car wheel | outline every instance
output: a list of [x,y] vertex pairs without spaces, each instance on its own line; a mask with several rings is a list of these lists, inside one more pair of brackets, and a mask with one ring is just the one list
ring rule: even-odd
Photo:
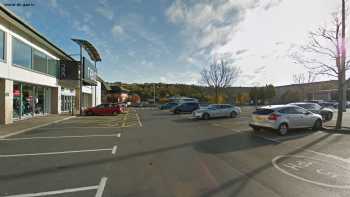
[[234,111],[230,113],[230,117],[232,118],[236,118],[237,117],[237,113]]
[[211,117],[210,116],[208,113],[206,113],[202,115],[202,119],[207,120]]
[[181,112],[179,110],[175,110],[174,113],[175,114],[179,114]]
[[260,128],[255,126],[252,126],[252,128],[254,132],[259,131],[260,131]]
[[115,111],[111,113],[113,114],[111,115],[115,115],[114,116],[119,114],[117,113],[119,112]]
[[328,121],[332,120],[333,115],[334,114],[330,112],[326,114],[325,120]]
[[288,133],[288,125],[286,123],[282,123],[279,127],[278,131],[280,135],[284,136],[285,135]]
[[319,119],[317,119],[314,124],[312,128],[312,130],[316,131],[322,128],[322,121]]

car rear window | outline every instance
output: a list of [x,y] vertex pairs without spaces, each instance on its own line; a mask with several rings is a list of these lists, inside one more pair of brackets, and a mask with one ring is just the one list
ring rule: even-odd
[[260,115],[267,115],[272,113],[273,112],[275,111],[271,109],[258,109],[254,112],[253,113],[253,114]]

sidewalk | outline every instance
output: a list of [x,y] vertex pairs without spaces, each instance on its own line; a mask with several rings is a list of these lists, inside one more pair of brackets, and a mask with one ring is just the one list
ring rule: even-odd
[[[342,127],[344,127],[340,130],[343,131],[350,132],[350,109],[347,109],[347,112],[344,112],[343,114]],[[334,111],[333,117],[331,121],[325,123],[324,126],[327,130],[334,130],[335,128],[337,117],[337,111]]]
[[22,133],[38,128],[46,126],[55,123],[68,119],[72,118],[75,116],[65,115],[53,115],[52,113],[52,115],[36,117],[24,120],[15,121],[13,124],[5,125],[0,125],[0,139],[5,138]]

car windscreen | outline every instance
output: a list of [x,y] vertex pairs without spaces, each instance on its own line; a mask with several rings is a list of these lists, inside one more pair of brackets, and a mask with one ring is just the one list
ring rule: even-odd
[[256,109],[255,113],[254,111],[253,114],[258,115],[266,115],[270,114],[274,112],[274,110],[270,109],[264,109],[260,108],[262,109]]

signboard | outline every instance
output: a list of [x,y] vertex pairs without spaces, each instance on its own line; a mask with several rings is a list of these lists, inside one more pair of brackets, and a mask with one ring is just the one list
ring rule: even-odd
[[79,67],[80,63],[79,61],[61,60],[60,61],[60,79],[63,80],[79,80]]
[[83,79],[87,84],[88,85],[96,85],[97,74],[97,70],[94,64],[90,62],[87,58],[83,57],[83,63],[84,67],[83,72]]

